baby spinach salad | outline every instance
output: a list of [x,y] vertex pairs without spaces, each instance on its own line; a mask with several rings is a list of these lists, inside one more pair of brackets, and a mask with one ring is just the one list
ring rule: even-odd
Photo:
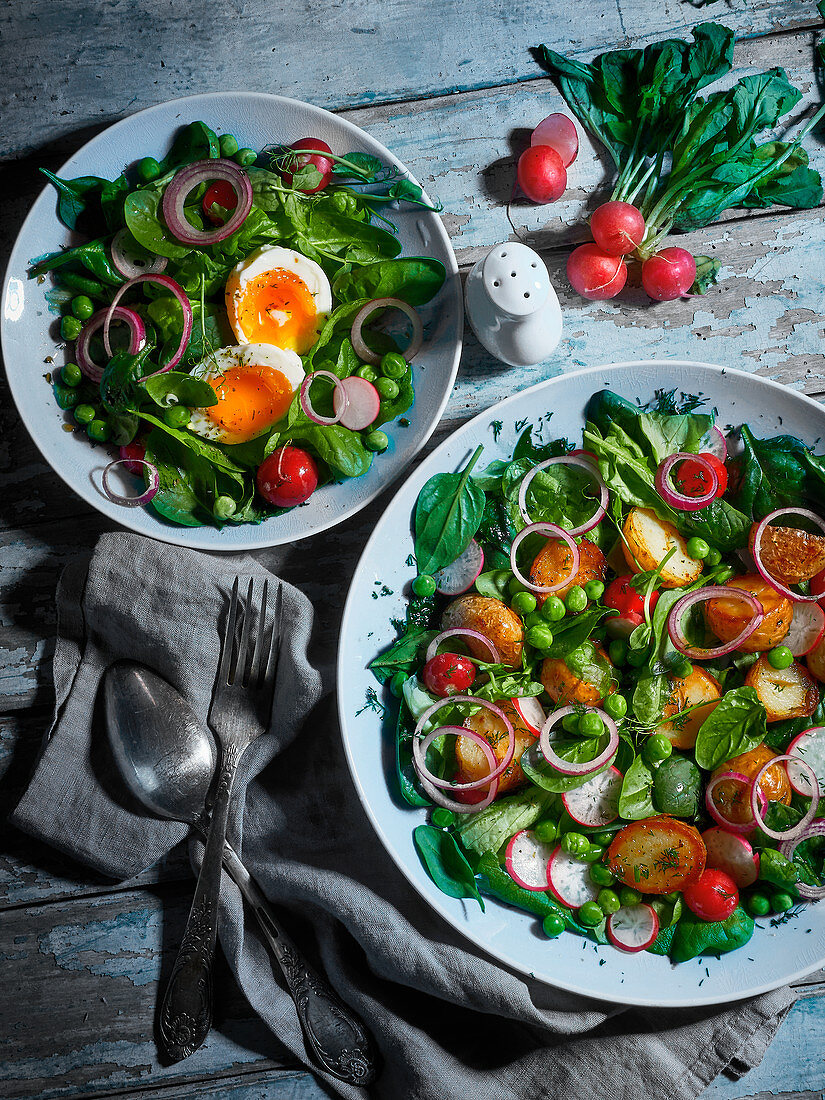
[[722,432],[700,398],[661,391],[644,407],[606,389],[591,396],[579,446],[524,425],[512,454],[484,464],[480,446],[459,471],[434,474],[421,490],[413,516],[415,578],[397,640],[369,666],[398,700],[395,771],[399,795],[428,819],[414,827],[414,842],[428,874],[445,894],[484,903],[488,897],[538,916],[549,939],[569,931],[629,953],[647,950],[678,962],[737,949],[749,941],[759,920],[782,923],[825,894],[825,606],[825,459],[788,434],[761,440],[747,425]]
[[[46,171],[57,192],[57,215],[84,242],[32,261],[31,277],[54,279],[46,298],[61,313],[60,332],[71,358],[52,378],[55,398],[76,431],[120,451],[104,472],[103,492],[124,506],[148,505],[167,521],[186,526],[256,523],[305,502],[318,486],[367,474],[373,459],[391,445],[384,426],[403,417],[415,401],[413,360],[423,344],[423,327],[417,309],[436,296],[446,277],[443,265],[433,258],[404,256],[387,204],[414,204],[431,210],[419,186],[392,166],[359,151],[339,155],[314,136],[256,152],[196,121],[182,128],[162,161],[146,156],[113,181],[91,176],[63,180]],[[121,491],[114,473],[141,478],[140,492]]]

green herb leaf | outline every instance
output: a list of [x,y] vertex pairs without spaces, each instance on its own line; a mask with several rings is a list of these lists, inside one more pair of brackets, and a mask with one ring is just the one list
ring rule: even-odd
[[448,832],[429,825],[419,825],[413,832],[414,841],[420,857],[430,876],[441,891],[449,896],[456,898],[474,898],[484,911],[484,903],[476,885],[474,872],[458,847],[452,835]]
[[767,731],[765,707],[759,700],[755,690],[750,687],[741,687],[726,693],[699,729],[695,746],[696,762],[706,770],[711,771],[728,759],[754,748],[764,740]]
[[654,816],[656,812],[651,795],[653,787],[653,774],[641,757],[637,756],[626,772],[622,784],[619,800],[619,816],[626,820],[632,821]]
[[741,947],[751,939],[754,929],[754,921],[740,905],[724,922],[705,922],[688,911],[684,913],[675,927],[670,956],[674,962],[684,962],[701,955],[713,955],[725,953]]
[[461,474],[439,473],[430,478],[422,489],[416,503],[414,523],[415,533],[415,554],[419,572],[431,574],[456,560],[469,544],[479,527],[485,506],[485,494],[469,477],[483,449],[480,445]]

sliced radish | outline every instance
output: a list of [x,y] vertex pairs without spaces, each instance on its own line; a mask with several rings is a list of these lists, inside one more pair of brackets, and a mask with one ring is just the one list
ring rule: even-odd
[[579,146],[578,136],[575,125],[569,117],[561,113],[555,113],[548,116],[537,125],[531,136],[531,146],[540,145],[547,145],[554,149],[560,156],[565,168],[569,166],[576,158]]
[[340,389],[336,387],[333,399],[333,408],[339,423],[346,428],[356,431],[366,428],[376,419],[380,410],[380,396],[375,386],[368,380],[357,375],[353,375],[342,379]]
[[606,631],[611,637],[618,638],[628,638],[636,628],[644,622],[644,617],[638,613],[633,611],[629,611],[622,615],[613,615],[604,620]]
[[515,709],[522,719],[527,728],[538,736],[546,719],[546,714],[535,696],[528,697],[513,697],[511,701]]
[[713,454],[723,462],[727,460],[728,450],[727,443],[725,437],[718,427],[714,426],[709,431],[706,443],[701,447],[704,452]]
[[615,820],[618,815],[619,797],[624,776],[616,767],[611,765],[608,769],[597,774],[580,786],[562,794],[562,801],[570,817],[580,824],[597,828],[603,827]]
[[570,908],[577,909],[586,902],[596,900],[600,888],[593,883],[589,874],[591,864],[566,854],[559,845],[552,852],[548,860],[547,873],[549,888],[558,901]]
[[553,846],[538,840],[530,830],[522,830],[511,838],[506,848],[505,857],[505,865],[508,872],[517,884],[525,889],[533,891],[546,891],[548,887],[548,861],[553,851]]
[[484,562],[484,554],[480,545],[473,538],[463,553],[451,564],[438,571],[434,574],[438,593],[450,596],[461,594],[472,586],[482,570]]
[[790,648],[794,656],[802,656],[810,652],[819,642],[825,634],[825,612],[819,603],[802,603],[798,602],[793,604],[793,615],[789,630],[782,643]]
[[[821,796],[825,797],[825,727],[813,727],[801,733],[792,740],[788,748],[788,754],[802,758],[814,771],[818,780]],[[812,785],[808,773],[802,768],[795,765],[793,761],[787,763],[787,772],[792,786],[797,793],[810,797]]]
[[743,836],[719,826],[713,826],[701,834],[707,851],[706,866],[724,871],[736,883],[737,887],[742,888],[752,885],[758,877],[760,862],[759,853],[754,851],[749,841]]
[[825,599],[825,568],[812,578],[809,583],[811,593],[819,599],[820,605]]
[[607,918],[606,929],[607,935],[612,944],[622,951],[633,953],[645,950],[656,940],[659,932],[659,922],[657,914],[651,906],[645,903],[623,906]]

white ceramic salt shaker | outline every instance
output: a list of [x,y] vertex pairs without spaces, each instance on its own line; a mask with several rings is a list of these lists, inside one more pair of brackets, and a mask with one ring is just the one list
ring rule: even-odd
[[483,346],[498,359],[512,366],[534,365],[546,359],[559,343],[562,329],[561,310],[545,264],[534,250],[519,242],[507,242],[494,247],[474,265],[467,278],[465,289],[466,316],[472,329]]

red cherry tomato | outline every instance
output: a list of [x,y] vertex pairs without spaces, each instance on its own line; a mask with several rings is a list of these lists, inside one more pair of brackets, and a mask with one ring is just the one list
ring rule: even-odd
[[[617,610],[621,616],[631,618],[638,615],[640,623],[644,612],[644,595],[631,586],[632,575],[628,574],[616,578],[608,585],[603,597],[603,602],[606,607]],[[659,592],[655,589],[651,594],[649,604],[650,610],[652,611],[659,597]]]
[[145,445],[141,440],[135,439],[135,440],[119,448],[119,458],[125,462],[125,468],[133,474],[142,475],[144,471],[144,467],[141,462],[145,457]]
[[284,182],[288,187],[292,187],[293,172],[310,165],[314,166],[321,174],[321,180],[313,187],[299,187],[298,190],[305,194],[312,194],[326,188],[332,177],[333,160],[320,154],[333,152],[329,146],[321,140],[316,138],[304,138],[292,144],[290,148],[296,152],[304,149],[320,151],[321,153],[307,154],[294,158],[293,171],[280,173]]
[[445,652],[432,657],[424,666],[422,676],[425,686],[432,694],[442,697],[463,693],[469,689],[475,679],[476,669],[472,661],[467,657],[453,653]]
[[739,897],[737,886],[728,874],[718,869],[706,869],[696,881],[683,886],[683,895],[685,903],[692,912],[701,919],[710,922],[723,921],[731,915],[738,905]]
[[263,498],[277,507],[290,508],[300,504],[307,500],[318,486],[318,470],[314,459],[306,451],[289,445],[279,448],[266,458],[257,471],[256,482],[258,491]]
[[237,205],[237,194],[228,181],[224,180],[216,180],[208,188],[204,194],[202,204],[204,214],[213,224],[220,225],[224,223],[225,217],[219,212],[212,209],[214,204],[228,211],[234,210]]
[[825,606],[825,568],[810,579],[810,593],[818,597],[818,602],[821,606]]
[[[703,496],[710,490],[710,482],[706,470],[697,462],[688,459],[679,464],[675,472],[674,481],[679,491],[687,496]],[[708,452],[702,452],[699,456],[711,465],[717,476],[718,480],[717,497],[722,496],[727,489],[728,475],[725,465],[716,455]]]

